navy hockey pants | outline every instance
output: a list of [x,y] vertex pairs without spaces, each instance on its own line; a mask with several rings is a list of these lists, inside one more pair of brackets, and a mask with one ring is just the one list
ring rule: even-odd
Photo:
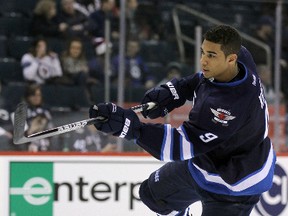
[[[139,193],[142,201],[147,206],[153,211],[159,214],[164,215],[168,214],[173,211],[184,212],[187,207],[193,203],[200,200],[202,202],[203,210],[202,216],[213,216],[217,215],[226,216],[249,216],[255,204],[259,201],[260,195],[252,196],[230,196],[211,193],[201,189],[193,179],[189,173],[187,161],[179,161],[175,162],[171,162],[166,164],[158,170],[152,173],[148,179],[141,184]],[[176,215],[182,216],[183,212]]]

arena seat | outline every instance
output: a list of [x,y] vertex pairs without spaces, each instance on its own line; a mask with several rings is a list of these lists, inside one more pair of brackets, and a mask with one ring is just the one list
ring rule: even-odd
[[18,60],[21,60],[22,56],[29,51],[29,50],[32,45],[34,39],[33,37],[23,36],[14,36],[16,37],[11,37],[8,41],[8,51],[7,51],[9,56],[14,58]]
[[165,64],[175,59],[175,54],[173,49],[168,42],[164,41],[157,41],[151,40],[153,41],[143,41],[141,44],[140,54],[146,63],[147,62],[158,62],[164,64]]
[[1,26],[0,30],[0,34],[2,35],[11,36],[20,35],[25,36],[29,35],[30,29],[31,19],[28,18],[19,13],[12,12],[10,13],[4,13],[0,18],[0,26]]
[[14,112],[18,103],[22,101],[24,96],[25,89],[27,85],[26,83],[22,82],[14,83],[16,82],[10,82],[10,83],[3,85],[2,84],[1,96],[4,100],[8,110],[12,112]]
[[0,35],[0,57],[3,58],[1,57],[6,57],[7,55],[7,37],[3,35]]
[[46,85],[42,85],[42,89],[43,99],[48,107],[64,107],[74,109],[79,109],[83,107],[88,107],[91,105],[90,104],[87,93],[84,87],[76,86],[52,85],[54,84],[44,84]]
[[0,58],[0,79],[2,83],[15,82],[22,82],[24,81],[22,73],[22,69],[20,63],[20,62],[13,58]]

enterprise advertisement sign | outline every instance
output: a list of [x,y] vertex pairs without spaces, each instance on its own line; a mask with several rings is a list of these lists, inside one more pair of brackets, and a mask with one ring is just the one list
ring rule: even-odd
[[[0,157],[0,172],[6,174],[2,176],[8,180],[6,182],[0,179],[0,199],[5,201],[0,203],[0,215],[19,216],[61,216],[65,215],[74,216],[109,216],[114,215],[137,216],[156,216],[140,201],[138,193],[139,187],[142,181],[146,179],[151,173],[164,164],[150,157],[100,156],[85,156],[65,156],[40,156],[34,157],[28,156]],[[251,216],[269,215],[274,216],[281,216],[288,215],[288,209],[287,205],[288,195],[288,182],[287,178],[288,170],[288,157],[280,156],[278,158],[273,183],[273,187],[268,192],[264,193],[259,202],[252,212]],[[200,216],[202,209],[201,203],[199,202],[191,206],[191,213],[195,216]],[[7,168],[5,173],[5,167],[3,161],[6,161]]]

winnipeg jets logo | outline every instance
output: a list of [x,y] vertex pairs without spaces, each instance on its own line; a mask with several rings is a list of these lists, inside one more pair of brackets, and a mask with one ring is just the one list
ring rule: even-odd
[[218,109],[216,110],[212,108],[210,108],[210,109],[214,115],[213,119],[211,120],[216,123],[218,122],[222,124],[223,126],[227,126],[228,125],[228,121],[235,119],[237,117],[230,115],[232,114],[228,111],[220,108],[216,108]]

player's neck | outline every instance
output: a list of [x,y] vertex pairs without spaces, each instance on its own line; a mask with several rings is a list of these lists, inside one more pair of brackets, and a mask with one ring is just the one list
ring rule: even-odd
[[238,74],[239,74],[240,70],[240,69],[236,63],[235,68],[234,67],[231,71],[231,76],[227,79],[229,83],[230,82],[233,81]]
[[228,69],[227,70],[226,72],[222,74],[222,77],[218,77],[214,79],[216,80],[213,81],[218,82],[230,82],[234,80],[235,78],[239,73],[240,68],[239,68],[237,64],[236,65]]

